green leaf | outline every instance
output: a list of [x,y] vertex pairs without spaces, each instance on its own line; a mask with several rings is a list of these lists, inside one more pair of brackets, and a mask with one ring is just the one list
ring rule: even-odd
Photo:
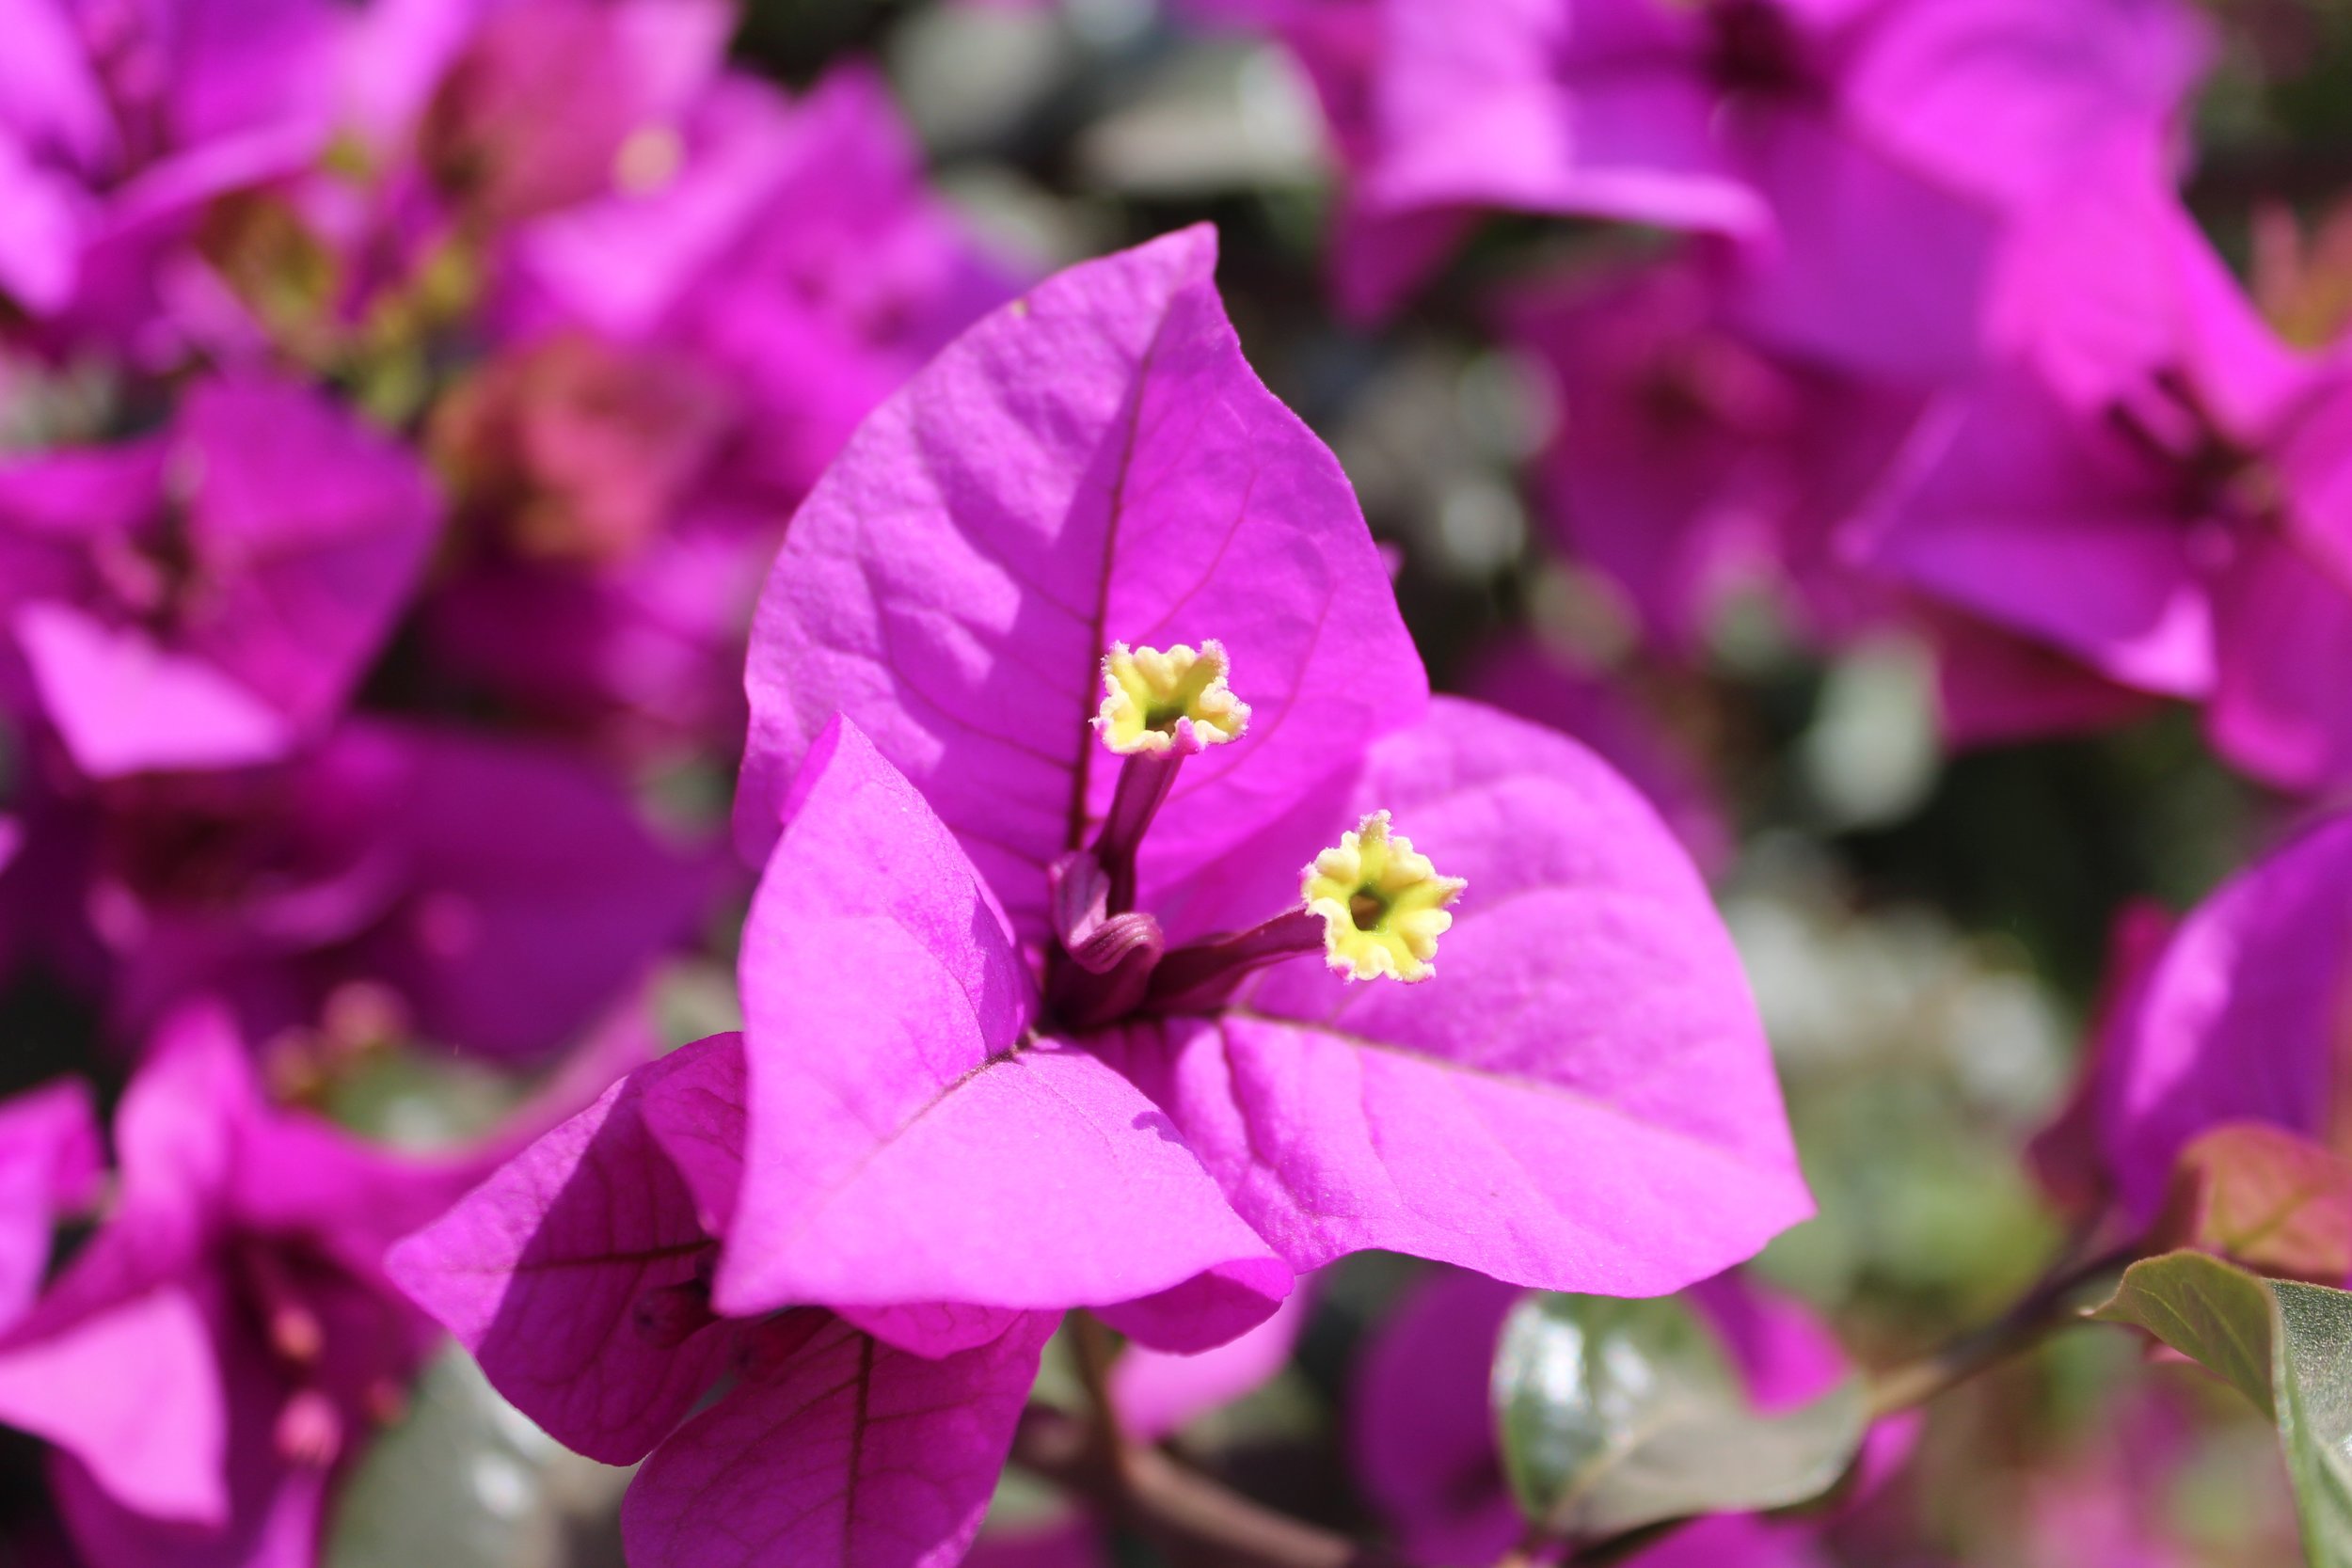
[[567,1560],[565,1514],[614,1502],[627,1474],[566,1453],[496,1393],[470,1358],[453,1346],[426,1366],[403,1418],[373,1440],[340,1493],[323,1561],[329,1568],[560,1568]]
[[2090,1314],[2099,1320],[2136,1324],[2225,1378],[2277,1421],[2296,1497],[2308,1561],[2317,1568],[2352,1568],[2352,1293],[2307,1284],[2265,1279],[2204,1254],[2184,1251],[2140,1260],[2127,1269],[2113,1297]]
[[2090,1314],[2100,1321],[2137,1324],[2231,1383],[2269,1417],[2273,1412],[2271,1299],[2263,1280],[2209,1255],[2185,1250],[2137,1262],[2127,1269],[2111,1298]]
[[1759,1416],[1747,1402],[1735,1370],[1702,1322],[1681,1302],[1537,1293],[1516,1307],[1506,1324],[1495,1368],[1493,1387],[1507,1474],[1523,1512],[1553,1536],[1574,1542],[1597,1540],[1658,1522],[1700,1513],[1757,1511],[1801,1504],[1830,1491],[1850,1465],[1867,1427],[1867,1410],[1858,1381],[1851,1379],[1820,1400],[1782,1416]]
[[2281,1396],[2280,1429],[2310,1560],[2326,1568],[2352,1564],[2352,1294],[2321,1287],[2281,1281],[2269,1284],[2280,1323],[2278,1384]]

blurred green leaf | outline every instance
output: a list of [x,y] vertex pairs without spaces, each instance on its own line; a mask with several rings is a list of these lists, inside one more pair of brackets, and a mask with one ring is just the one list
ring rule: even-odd
[[368,1052],[341,1064],[329,1085],[324,1108],[335,1121],[370,1138],[408,1149],[435,1149],[489,1133],[511,1115],[523,1097],[517,1078],[472,1059],[419,1048]]
[[2090,1314],[2099,1320],[2137,1325],[2229,1381],[2276,1421],[2294,1488],[2308,1561],[2319,1568],[2352,1566],[2352,1292],[2287,1281],[2266,1280],[2206,1254],[2182,1251],[2138,1261],[2126,1271],[2112,1298]]
[[561,1568],[567,1560],[564,1522],[590,1492],[616,1495],[622,1473],[569,1455],[495,1392],[469,1356],[453,1347],[426,1366],[404,1418],[375,1439],[341,1492],[323,1562],[332,1568]]
[[1858,1383],[1850,1381],[1819,1401],[1782,1416],[1761,1416],[1749,1407],[1735,1370],[1708,1329],[1683,1302],[1538,1293],[1518,1306],[1505,1324],[1493,1384],[1507,1475],[1522,1510],[1555,1537],[1590,1541],[1689,1514],[1775,1509],[1810,1500],[1833,1488],[1848,1467],[1867,1430],[1867,1412]]

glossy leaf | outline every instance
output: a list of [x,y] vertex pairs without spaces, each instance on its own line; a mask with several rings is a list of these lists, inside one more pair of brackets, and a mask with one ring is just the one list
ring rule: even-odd
[[2296,1500],[2308,1561],[2315,1568],[2352,1566],[2352,1293],[2296,1282],[2266,1280],[2202,1253],[2181,1251],[2137,1261],[2126,1272],[2114,1295],[2091,1314],[2102,1321],[2136,1324],[2232,1383],[2277,1421]]
[[1858,1383],[1849,1380],[1819,1399],[1780,1416],[1759,1416],[1748,1402],[1725,1353],[1684,1303],[1545,1293],[1520,1303],[1505,1323],[1492,1387],[1501,1426],[1506,1473],[1524,1512],[1559,1538],[1583,1542],[1694,1514],[1760,1511],[1802,1503],[1828,1492],[1851,1465],[1867,1427],[1867,1411]]

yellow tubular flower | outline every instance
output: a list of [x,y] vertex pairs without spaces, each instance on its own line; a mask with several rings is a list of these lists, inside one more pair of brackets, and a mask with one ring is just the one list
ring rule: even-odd
[[1391,835],[1388,811],[1370,814],[1336,846],[1323,851],[1302,873],[1302,895],[1308,911],[1323,918],[1327,959],[1331,968],[1352,979],[1391,978],[1414,983],[1433,975],[1438,941],[1453,923],[1448,909],[1467,887],[1465,879],[1439,876],[1428,858],[1416,852],[1407,838]]
[[1103,663],[1104,695],[1093,723],[1104,743],[1115,753],[1188,754],[1241,737],[1251,710],[1226,684],[1231,665],[1224,646],[1215,640],[1204,640],[1198,649],[1180,644],[1164,651],[1115,642]]

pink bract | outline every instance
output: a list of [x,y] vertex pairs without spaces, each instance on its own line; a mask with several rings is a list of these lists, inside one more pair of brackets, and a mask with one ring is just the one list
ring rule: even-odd
[[[910,1354],[813,1305],[733,1318],[715,1311],[709,1286],[732,1222],[743,1151],[745,1063],[739,1037],[700,1040],[638,1070],[498,1171],[446,1215],[394,1249],[392,1274],[475,1354],[497,1387],[563,1443],[614,1464],[645,1460],[623,1507],[623,1538],[639,1568],[739,1568],[776,1560],[837,1562],[849,1568],[907,1568],[955,1561],[977,1529],[1053,1317],[1011,1313],[934,1358]],[[724,1377],[725,1393],[698,1415],[694,1407]]]
[[1705,256],[1687,249],[1645,266],[1600,269],[1518,293],[1505,309],[1506,332],[1546,374],[1561,409],[1560,431],[1537,462],[1537,494],[1555,534],[1578,561],[1603,574],[1624,594],[1650,641],[1672,656],[1693,657],[1728,594],[1759,585],[1775,594],[1809,637],[1830,641],[1885,609],[1885,592],[1855,573],[1836,549],[1836,531],[1883,483],[1927,400],[1916,388],[1862,375],[1755,341],[1735,318],[1732,280]]
[[2234,1120],[2261,1121],[2325,1139],[2331,1099],[2341,1082],[2343,1030],[2352,1000],[2352,818],[2326,817],[2226,883],[2183,921],[2152,957],[2145,939],[2125,952],[2138,957],[2114,982],[2112,1012],[2095,1063],[2090,1111],[2119,1208],[2137,1223],[2153,1217],[2177,1155],[2202,1131]]
[[720,884],[718,857],[657,834],[625,794],[581,760],[550,748],[445,727],[353,720],[299,757],[278,766],[45,785],[24,800],[25,852],[0,872],[0,912],[26,959],[98,994],[115,1023],[135,1037],[192,994],[224,999],[257,1039],[310,1023],[339,985],[358,977],[390,993],[407,1023],[436,1040],[494,1056],[544,1057],[593,1026],[661,953],[685,942]]
[[62,1080],[0,1101],[0,1328],[19,1316],[38,1294],[49,1263],[54,1227],[59,1218],[93,1204],[100,1196],[103,1164],[98,1122],[87,1087],[76,1080]]
[[[741,969],[750,1085],[744,1196],[714,1294],[723,1310],[743,1312],[803,1299],[868,1307],[949,1301],[1007,1311],[1091,1306],[1144,1339],[1180,1350],[1200,1350],[1264,1317],[1290,1290],[1290,1272],[1232,1211],[1157,1107],[1130,1082],[1086,1051],[1025,1039],[1036,1017],[1030,979],[1009,931],[953,837],[858,730],[840,721],[812,752],[747,924]],[[938,1349],[933,1336],[906,1324],[911,1349]]]
[[[1527,1283],[1653,1293],[1716,1271],[1806,1212],[1762,1037],[1735,958],[1691,864],[1638,795],[1576,744],[1466,703],[1431,701],[1370,537],[1336,462],[1248,370],[1212,284],[1214,237],[1196,230],[1063,274],[976,327],[875,414],[797,516],[760,610],[748,677],[754,723],[736,817],[740,846],[768,863],[742,957],[755,1148],[823,1150],[817,1169],[751,1163],[742,1220],[771,1239],[720,1290],[739,1302],[854,1289],[1006,1307],[1106,1304],[1194,1278],[1203,1312],[1270,1248],[1293,1270],[1369,1246],[1420,1252]],[[1184,762],[1134,859],[1133,906],[1178,958],[1298,906],[1298,867],[1376,807],[1470,890],[1429,985],[1344,984],[1306,955],[1198,1001],[1104,1003],[1073,1023],[1053,888],[1111,810],[1120,770],[1089,726],[1109,642],[1194,643],[1221,640],[1254,717],[1244,737]],[[1255,1245],[1184,1197],[1185,1221],[1137,1232],[1119,1220],[1141,1169],[1207,1172]],[[1099,1128],[1103,1178],[1082,1180],[1077,1128]],[[1247,1324],[1210,1313],[1186,1337],[1225,1338]],[[862,826],[839,816],[855,778]],[[1178,1325],[1126,1324],[1151,1341]],[[1112,1243],[1069,1251],[1100,1227]]]

